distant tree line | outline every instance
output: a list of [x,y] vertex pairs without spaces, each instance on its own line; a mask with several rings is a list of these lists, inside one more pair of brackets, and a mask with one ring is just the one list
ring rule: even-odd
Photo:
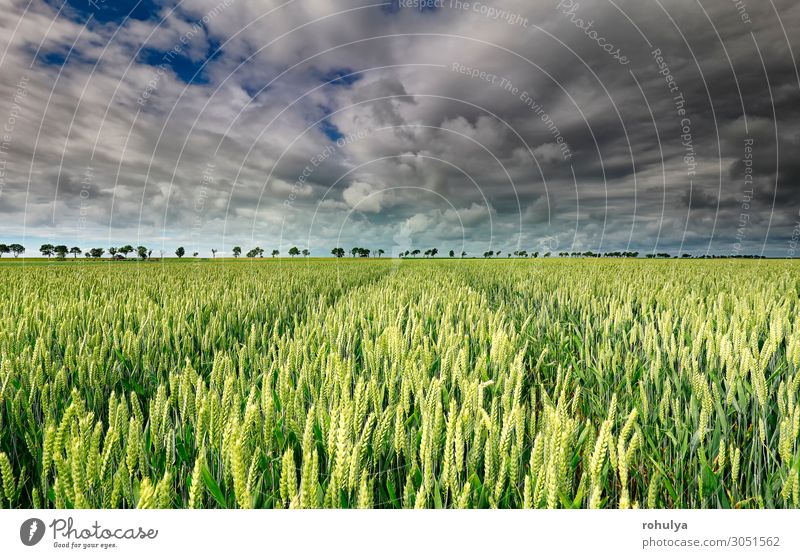
[[591,251],[587,251],[585,252],[559,252],[559,257],[603,257],[626,258],[636,258],[639,256],[639,252],[626,251],[624,252],[617,252],[595,253]]
[[22,245],[14,243],[16,244],[5,245],[7,244],[0,244],[0,258],[4,254],[13,253],[15,258],[26,252],[25,249]]
[[[91,259],[102,259],[106,253],[114,260],[126,260],[131,253],[139,260],[151,259],[153,251],[144,246],[140,245],[135,248],[130,244],[119,247],[82,249],[76,246],[44,244],[39,248],[41,254],[49,258],[66,259],[69,254],[76,258],[81,255]],[[598,253],[592,251],[576,252],[565,252],[557,253],[561,258],[639,258],[639,251],[617,251]],[[349,253],[351,257],[357,258],[382,257],[386,252],[382,249],[373,250],[361,247],[353,247],[348,251],[341,247],[336,247],[329,252],[336,258],[343,258]],[[525,250],[507,251],[508,252],[490,250],[482,253],[483,258],[507,257],[526,258],[540,258],[539,251],[529,252]],[[685,253],[679,258],[684,259],[765,259],[765,256],[740,254],[730,255],[707,255],[695,256]],[[435,258],[439,252],[435,247],[422,252],[419,248],[399,252],[399,258],[415,258],[421,254],[426,258]],[[25,247],[18,243],[10,244],[0,244],[0,258],[5,254],[12,254],[15,258],[27,252]],[[294,246],[288,250],[288,255],[292,257],[300,256],[307,257],[311,255],[310,250]],[[662,252],[645,254],[647,259],[675,259],[679,257]],[[244,254],[248,258],[263,258],[265,250],[257,246]],[[179,259],[184,257],[187,253],[184,247],[180,246],[175,250],[175,254]],[[239,258],[242,254],[242,248],[236,245],[232,250],[233,258]],[[270,254],[273,258],[280,255],[279,249],[273,249]],[[451,249],[448,253],[450,258],[456,258],[457,252]],[[216,257],[218,249],[211,249],[212,257]],[[549,258],[552,253],[546,252],[540,257]],[[459,257],[464,258],[469,255],[463,250]],[[200,252],[194,251],[191,256],[198,257]]]

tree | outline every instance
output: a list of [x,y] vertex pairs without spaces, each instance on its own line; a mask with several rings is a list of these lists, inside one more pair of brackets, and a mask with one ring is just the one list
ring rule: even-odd
[[74,256],[74,260],[80,253],[81,255],[82,251],[79,247],[71,247],[69,251]]
[[213,249],[211,250],[212,254],[212,258],[215,258],[216,254],[218,250],[217,249]]
[[288,252],[291,257],[293,257],[300,254],[300,250],[295,246],[293,246]]
[[304,257],[308,257],[310,255],[310,251],[308,249],[304,249],[302,252],[302,253]]
[[[273,258],[279,255],[280,253],[278,249],[274,249],[271,253],[271,255]],[[263,250],[259,249],[260,254],[263,253]]]
[[452,258],[456,255],[455,254],[454,250],[451,249],[449,252],[449,257]]
[[438,249],[436,248],[432,248],[430,252],[431,256],[435,258],[438,253]]
[[142,260],[146,260],[148,256],[148,251],[146,247],[141,245],[136,248],[137,256]]
[[11,250],[10,249],[8,245],[4,244],[0,244],[0,256],[1,258],[3,253],[4,254],[10,253]]
[[181,258],[185,255],[185,251],[184,247],[180,246],[182,247],[178,247],[175,252],[176,256],[180,259]]
[[382,249],[378,249],[377,254],[378,252],[378,257],[380,257],[386,252]]
[[130,245],[126,245],[117,250],[121,253],[125,256],[126,256],[134,251],[133,247]]
[[199,252],[195,251],[194,253],[193,251],[193,257],[195,257],[195,258],[199,256]]
[[246,254],[246,257],[251,258],[259,257],[263,257],[264,250],[263,249],[259,247],[255,247]]
[[14,243],[9,246],[9,247],[15,258],[19,256],[21,254],[25,253],[25,247],[20,244],[16,243]]
[[59,259],[65,259],[66,255],[68,252],[68,247],[65,245],[58,245],[54,247],[54,251]]
[[463,258],[467,256],[467,255],[466,251],[462,251],[461,256],[461,258]]
[[237,246],[235,247],[234,247],[232,252],[233,252],[234,257],[237,258],[241,255],[242,250],[241,247]]
[[414,258],[422,252],[418,249],[416,249],[411,252],[411,254]]
[[353,247],[350,251],[351,255],[354,257],[359,253],[360,249],[361,248],[355,247]]
[[90,256],[95,259],[98,259],[102,257],[105,252],[106,251],[102,248],[92,248],[89,252]]
[[337,258],[341,258],[345,255],[345,251],[342,247],[338,247],[331,250],[331,254]]
[[51,244],[43,244],[40,248],[40,252],[45,256],[49,258],[53,255],[54,251],[54,246]]
[[119,250],[115,247],[110,247],[108,251],[112,258],[112,260],[117,253],[118,251]]

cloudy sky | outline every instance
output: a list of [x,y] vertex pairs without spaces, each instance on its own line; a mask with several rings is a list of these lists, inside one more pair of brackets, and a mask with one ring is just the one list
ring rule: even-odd
[[465,251],[633,251],[703,254],[753,253],[785,257],[800,249],[800,103],[799,45],[800,5],[796,0],[495,0],[465,3],[454,0],[180,0],[0,0],[0,242],[23,242],[31,253],[44,241],[87,247],[142,243],[170,255],[178,245],[206,254],[212,247],[228,254],[234,245],[287,251],[293,244],[323,256],[334,246],[380,248],[391,254],[413,248]]

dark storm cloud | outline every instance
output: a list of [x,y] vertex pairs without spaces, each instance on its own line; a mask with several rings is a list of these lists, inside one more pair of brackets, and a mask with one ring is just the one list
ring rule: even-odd
[[727,252],[739,241],[742,250],[784,256],[800,206],[800,81],[789,41],[800,22],[800,6],[789,0],[735,3],[728,0],[548,0],[488,1],[462,10],[449,5],[421,12],[395,2],[381,7],[362,1],[255,2],[200,0],[148,5],[127,19],[120,9],[95,14],[73,7],[58,14],[54,2],[10,2],[0,17],[3,28],[17,30],[0,38],[0,126],[4,127],[0,205],[3,238],[65,237],[64,242],[146,242],[172,250],[179,243],[201,250],[255,244],[280,248],[309,243],[313,253],[327,253],[334,241],[385,248],[389,254],[412,247],[462,243],[471,254],[490,249],[611,250]]

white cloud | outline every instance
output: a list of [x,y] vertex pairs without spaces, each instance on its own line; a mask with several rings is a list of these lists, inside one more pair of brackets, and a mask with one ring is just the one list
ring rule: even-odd
[[382,205],[384,194],[378,189],[368,183],[356,181],[352,183],[343,191],[342,195],[344,200],[349,206],[357,211],[369,213],[379,213],[382,209]]

